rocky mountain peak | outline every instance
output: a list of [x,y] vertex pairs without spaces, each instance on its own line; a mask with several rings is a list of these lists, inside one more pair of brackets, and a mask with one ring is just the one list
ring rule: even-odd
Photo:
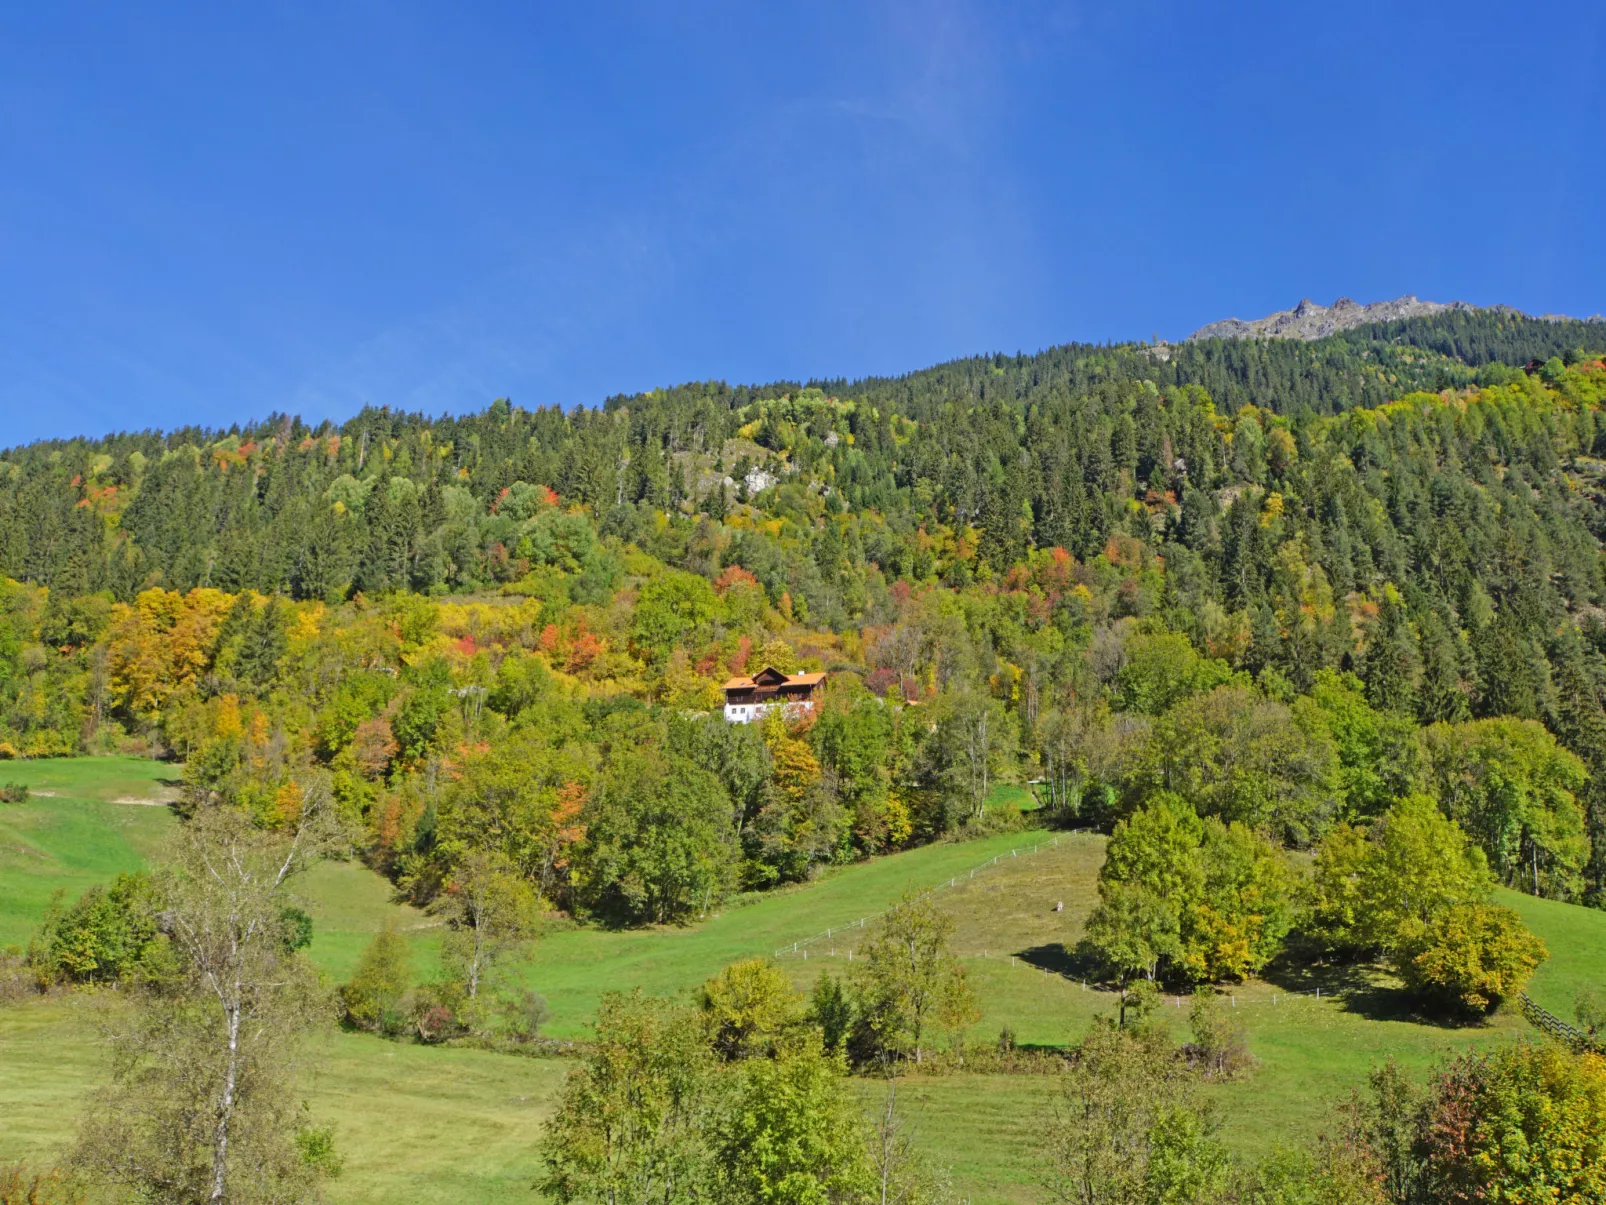
[[1416,295],[1406,295],[1392,300],[1361,304],[1348,297],[1337,298],[1331,306],[1324,306],[1307,297],[1302,299],[1291,309],[1277,312],[1256,320],[1246,321],[1234,318],[1210,324],[1193,333],[1191,340],[1218,338],[1269,338],[1278,337],[1311,340],[1325,337],[1353,327],[1373,322],[1390,321],[1438,313],[1448,309],[1473,308],[1461,302],[1441,303],[1420,300]]

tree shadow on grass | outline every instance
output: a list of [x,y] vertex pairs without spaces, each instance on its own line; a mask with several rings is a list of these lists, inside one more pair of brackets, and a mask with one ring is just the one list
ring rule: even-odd
[[1472,1028],[1484,1024],[1484,1019],[1440,1015],[1423,1011],[1420,1005],[1390,972],[1375,962],[1317,964],[1278,961],[1264,969],[1259,977],[1286,992],[1313,995],[1319,990],[1321,998],[1332,998],[1342,1010],[1369,1020],[1414,1023],[1448,1030]]
[[1068,948],[1062,943],[1052,943],[1032,947],[1016,952],[1015,956],[1027,965],[1078,980],[1093,980],[1099,977],[1099,968],[1096,960],[1074,948]]

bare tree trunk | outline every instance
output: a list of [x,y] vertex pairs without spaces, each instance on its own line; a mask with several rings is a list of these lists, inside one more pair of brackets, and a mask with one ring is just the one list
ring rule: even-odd
[[232,1118],[238,1072],[240,1007],[237,999],[226,1006],[229,1056],[226,1065],[223,1089],[219,1103],[213,1154],[213,1182],[209,1201],[222,1202],[225,1198],[229,1129]]
[[979,760],[980,778],[980,790],[976,800],[975,815],[979,818],[984,814],[989,786],[989,773],[988,740],[990,717],[985,707],[982,708],[974,735],[972,756],[973,764]]
[[877,1129],[880,1148],[878,1152],[880,1205],[891,1205],[890,1192],[893,1160],[896,1080],[890,1082],[882,1119]]
[[468,985],[468,994],[471,1000],[476,998],[483,952],[483,927],[477,915],[474,921],[474,949],[469,968]]
[[[172,1200],[174,1186],[194,1175],[198,1163],[208,1171],[199,1199],[218,1205],[239,1199],[243,1182],[266,1175],[279,1178],[288,1193],[312,1189],[322,1171],[303,1167],[296,1155],[292,1076],[294,1043],[321,1015],[314,978],[303,962],[283,948],[283,885],[324,845],[322,784],[307,789],[298,823],[288,839],[258,830],[245,813],[224,808],[202,809],[179,831],[166,865],[159,868],[166,902],[161,918],[180,970],[171,992],[145,994],[130,1031],[118,1035],[112,1082],[94,1096],[74,1162],[102,1186],[134,1191],[141,1200]],[[190,1129],[196,1116],[203,1120],[202,1133]]]

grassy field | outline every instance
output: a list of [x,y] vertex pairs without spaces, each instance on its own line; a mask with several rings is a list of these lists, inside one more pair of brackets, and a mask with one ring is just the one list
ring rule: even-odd
[[161,801],[172,796],[175,767],[137,758],[84,758],[10,762],[0,765],[0,781],[26,783],[33,795],[26,803],[0,805],[0,946],[24,944],[33,935],[54,891],[64,889],[70,899],[95,883],[104,883],[122,871],[137,869],[170,828],[174,819]]
[[[736,957],[774,955],[803,988],[824,968],[843,973],[866,930],[857,927],[911,888],[939,888],[934,899],[955,921],[955,939],[984,1011],[972,1035],[990,1040],[1007,1024],[1022,1043],[1076,1041],[1096,1014],[1113,1012],[1112,998],[1067,976],[1104,852],[1101,836],[1027,832],[926,848],[835,871],[808,886],[741,900],[685,929],[619,931],[573,925],[547,934],[522,973],[549,1000],[554,1036],[581,1034],[602,990],[637,986],[656,994],[684,993]],[[414,1046],[337,1033],[312,1052],[308,1100],[317,1117],[334,1121],[348,1167],[330,1199],[354,1203],[530,1200],[536,1133],[565,1070],[564,1063]],[[1240,985],[1223,1002],[1241,1011],[1259,1065],[1247,1079],[1215,1089],[1229,1143],[1246,1155],[1307,1141],[1327,1122],[1332,1105],[1388,1056],[1421,1073],[1450,1053],[1527,1036],[1526,1024],[1510,1013],[1469,1029],[1426,1024],[1412,1017],[1386,976],[1334,973],[1318,979],[1281,977]],[[158,793],[170,771],[140,761],[18,764],[11,774],[59,793],[0,810],[6,851],[0,864],[0,908],[12,942],[27,935],[56,883],[72,891],[138,862],[173,822],[165,809],[110,802],[142,791]],[[916,1140],[953,1173],[957,1189],[975,1201],[1024,1202],[1039,1199],[1037,1137],[1056,1082],[1049,1076],[967,1075],[907,1078],[899,1088],[900,1105],[914,1118]],[[69,1140],[78,1102],[100,1075],[93,1000],[72,996],[0,1009],[0,1158],[47,1155]],[[419,974],[430,971],[437,929],[418,911],[394,904],[386,883],[357,863],[328,863],[300,884],[317,926],[312,954],[333,980],[344,977],[372,934],[389,918],[411,932]],[[1606,976],[1606,914],[1503,892],[1552,951],[1530,989],[1540,1002],[1565,1017],[1578,987]],[[1163,1014],[1181,1035],[1186,1026],[1186,1002],[1171,999]],[[863,1081],[867,1103],[879,1100],[882,1084]]]
[[[784,962],[800,981],[811,982],[819,965],[845,964],[847,941],[856,941],[862,930],[847,928],[886,909],[910,888],[922,889],[967,873],[981,863],[1051,839],[1044,835],[1011,834],[963,843],[934,845],[838,870],[804,887],[748,897],[691,927],[620,931],[588,926],[554,932],[539,942],[527,971],[529,985],[547,997],[553,1018],[547,1030],[555,1036],[577,1036],[594,1011],[599,994],[611,988],[639,986],[650,994],[673,994],[698,984],[736,958],[773,955],[787,948]],[[830,929],[845,932],[844,944],[825,938],[793,956],[790,945]]]
[[[346,1168],[329,1192],[331,1202],[367,1205],[383,1202],[452,1205],[461,1202],[530,1202],[534,1196],[529,1187],[538,1171],[534,1142],[568,1066],[561,1061],[516,1058],[477,1051],[423,1047],[335,1032],[306,1051],[306,1098],[315,1121],[332,1124]],[[0,1008],[0,1162],[18,1158],[48,1161],[69,1142],[83,1095],[98,1081],[104,1065],[98,1043],[100,1002],[80,995]]]
[[[1333,1103],[1363,1083],[1368,1070],[1391,1057],[1418,1074],[1461,1050],[1514,1040],[1532,1033],[1513,1011],[1474,1027],[1446,1027],[1414,1019],[1391,979],[1375,971],[1251,981],[1224,994],[1223,1004],[1243,1017],[1258,1067],[1247,1079],[1214,1088],[1229,1144],[1248,1155],[1310,1139],[1327,1123]],[[1064,950],[1074,945],[1092,903],[1103,838],[1068,833],[1036,854],[1009,859],[935,897],[956,920],[956,940],[985,1011],[973,1034],[989,1038],[1007,1023],[1021,1042],[1057,1043],[1078,1038],[1095,1015],[1115,1012],[1111,996],[1041,970],[1069,967]],[[918,1128],[934,1153],[953,1165],[958,1183],[978,1186],[978,1199],[1035,1200],[1034,1134],[1054,1084],[1042,1078],[964,1075],[912,1080],[907,1087],[929,1117]],[[1569,1016],[1575,992],[1591,978],[1606,979],[1606,914],[1504,892],[1501,901],[1518,908],[1553,951],[1531,986],[1536,999]],[[1180,1039],[1186,1034],[1187,1002],[1171,996],[1162,1012]],[[831,965],[845,967],[850,941],[844,941]],[[799,962],[788,955],[782,963],[806,979]],[[1063,899],[1064,913],[1051,911]]]
[[[108,882],[118,873],[140,868],[177,824],[166,803],[176,796],[178,770],[173,765],[135,758],[80,758],[12,762],[0,767],[0,781],[26,783],[32,792],[28,802],[0,805],[0,947],[25,944],[36,931],[53,894],[61,888],[69,901],[94,884]],[[294,890],[315,918],[314,959],[337,979],[347,975],[364,946],[387,919],[411,935],[420,967],[431,963],[437,943],[435,923],[415,909],[392,903],[388,883],[357,862],[324,862],[297,882]]]

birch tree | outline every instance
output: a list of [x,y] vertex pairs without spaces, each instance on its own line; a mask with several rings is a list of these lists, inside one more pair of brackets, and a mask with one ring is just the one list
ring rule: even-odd
[[313,970],[296,951],[289,885],[323,846],[324,799],[316,789],[304,793],[300,814],[284,831],[262,831],[241,808],[204,806],[183,826],[157,876],[165,901],[160,923],[171,949],[166,972],[146,984],[110,1036],[113,1070],[109,1084],[93,1096],[81,1126],[75,1163],[90,1179],[119,1190],[119,1199],[173,1205],[278,1205],[317,1200],[320,1179],[337,1169],[327,1131],[312,1129],[296,1094],[297,1056],[304,1037],[329,1011]]
[[963,805],[965,817],[979,819],[984,815],[988,795],[994,783],[1007,776],[1017,753],[1015,733],[1011,719],[1000,702],[976,691],[954,695],[947,713],[939,725],[939,740],[944,760],[943,777],[951,796]]

